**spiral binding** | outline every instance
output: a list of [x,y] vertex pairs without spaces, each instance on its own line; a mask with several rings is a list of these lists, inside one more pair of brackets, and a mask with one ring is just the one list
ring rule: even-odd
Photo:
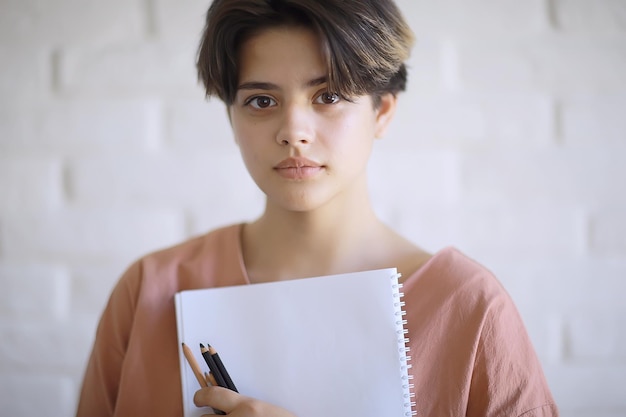
[[408,370],[413,366],[409,363],[412,357],[409,355],[410,349],[408,345],[410,339],[406,336],[409,330],[405,327],[407,325],[407,321],[404,317],[406,313],[403,308],[405,303],[402,299],[405,294],[400,291],[403,285],[397,281],[402,275],[398,273],[392,276],[392,289],[395,302],[394,301],[395,316],[397,317],[396,326],[396,332],[398,336],[399,356],[402,364],[400,368],[403,385],[402,384],[405,411],[404,416],[408,417],[417,415],[416,406],[414,391],[413,376],[408,374]]

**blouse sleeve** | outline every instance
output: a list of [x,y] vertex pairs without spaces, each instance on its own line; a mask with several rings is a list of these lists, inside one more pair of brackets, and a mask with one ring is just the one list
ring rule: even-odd
[[495,416],[558,417],[558,411],[549,389],[539,361],[518,311],[507,293],[503,291],[501,295],[492,300],[486,312],[479,340],[471,382],[467,416]]
[[76,417],[97,417],[112,416],[114,413],[121,373],[130,334],[132,328],[141,275],[141,263],[134,263],[124,274],[118,282],[112,292],[98,324],[95,340],[84,376],[76,413]]

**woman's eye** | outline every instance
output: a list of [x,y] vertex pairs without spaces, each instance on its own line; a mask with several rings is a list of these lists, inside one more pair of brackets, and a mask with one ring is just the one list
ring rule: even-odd
[[273,99],[267,96],[255,96],[257,97],[253,97],[246,102],[246,105],[249,105],[256,109],[263,109],[271,107],[276,105],[276,101]]
[[337,103],[340,99],[337,93],[324,92],[319,95],[316,100],[317,103],[326,104],[333,104]]

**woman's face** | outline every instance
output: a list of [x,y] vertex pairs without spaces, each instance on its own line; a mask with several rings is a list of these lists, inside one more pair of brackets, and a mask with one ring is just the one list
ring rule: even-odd
[[241,45],[239,84],[235,99],[229,110],[234,135],[249,173],[268,198],[268,206],[273,205],[292,211],[307,211],[316,209],[330,202],[348,198],[363,198],[366,191],[366,167],[375,137],[381,135],[395,108],[395,98],[390,95],[384,96],[381,105],[375,110],[370,96],[355,97],[348,101],[327,90],[327,69],[318,39],[311,30],[299,27],[279,27],[264,30]]

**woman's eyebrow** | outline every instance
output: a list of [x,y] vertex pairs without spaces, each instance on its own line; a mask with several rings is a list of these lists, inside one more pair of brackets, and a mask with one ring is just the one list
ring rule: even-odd
[[323,84],[327,82],[328,78],[327,76],[322,76],[311,80],[306,83],[306,86],[309,87],[317,86]]
[[267,82],[263,82],[249,81],[251,82],[246,82],[241,84],[238,86],[238,90],[253,90],[257,89],[264,90],[274,90],[279,89],[278,85],[271,83]]
[[[281,88],[277,85],[269,82],[249,81],[250,82],[245,82],[239,85],[237,89],[240,90],[277,90]],[[312,87],[317,86],[323,84],[327,82],[327,76],[321,76],[308,81],[305,84],[306,87]]]

